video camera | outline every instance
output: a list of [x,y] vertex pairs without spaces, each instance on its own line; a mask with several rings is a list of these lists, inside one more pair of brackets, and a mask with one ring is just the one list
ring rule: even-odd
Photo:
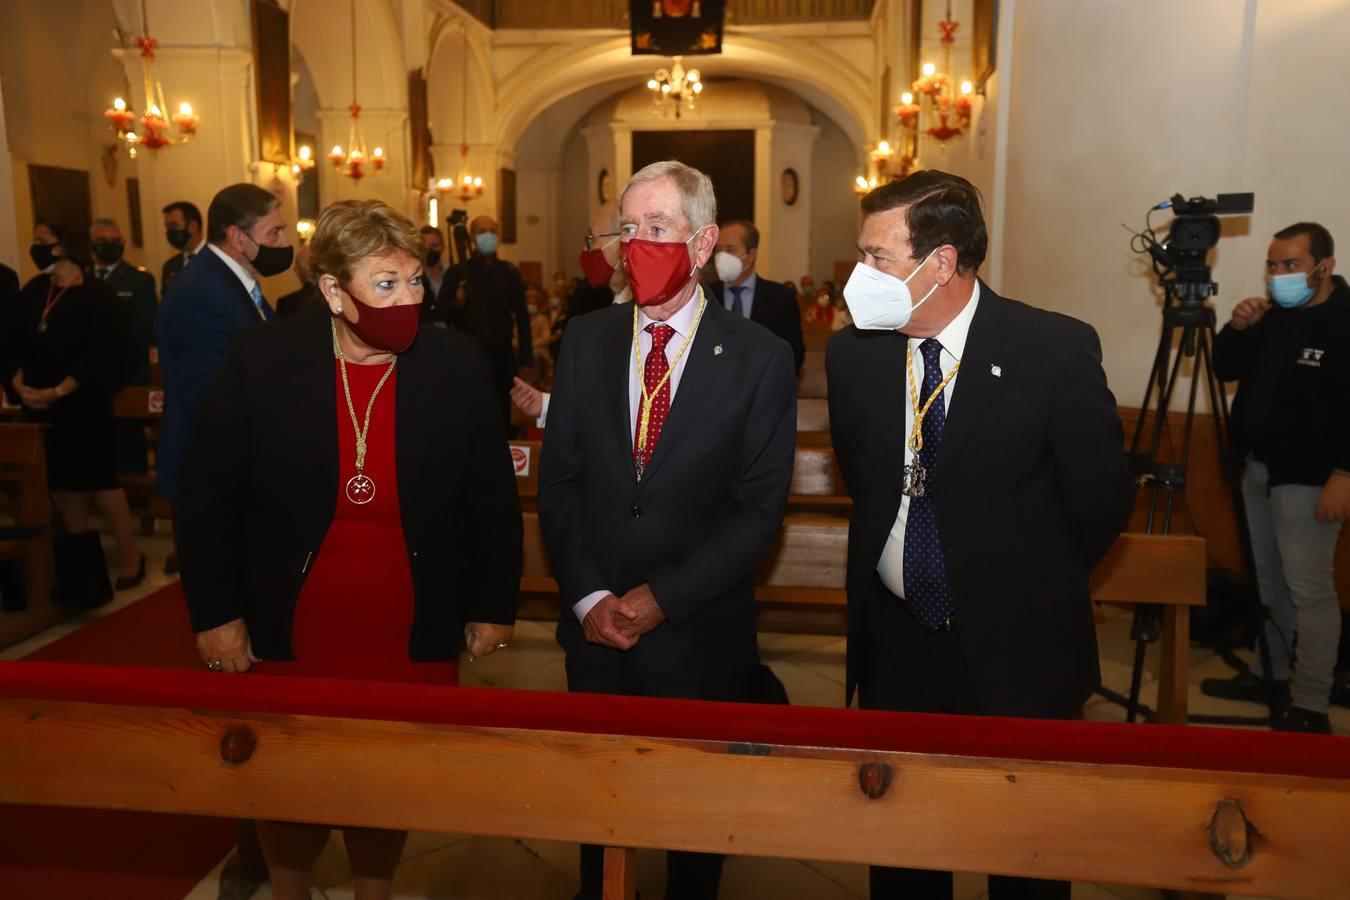
[[446,219],[447,225],[450,231],[456,255],[456,262],[461,265],[468,261],[470,254],[470,243],[467,225],[468,221],[466,209],[453,209]]
[[1250,214],[1254,208],[1254,193],[1219,194],[1213,199],[1197,196],[1188,199],[1179,193],[1149,209],[1149,217],[1154,211],[1170,209],[1174,216],[1165,240],[1159,240],[1147,220],[1145,229],[1132,240],[1132,248],[1137,252],[1147,252],[1153,261],[1154,268],[1166,290],[1185,302],[1202,302],[1216,290],[1207,260],[1208,252],[1217,245],[1222,232],[1218,216]]

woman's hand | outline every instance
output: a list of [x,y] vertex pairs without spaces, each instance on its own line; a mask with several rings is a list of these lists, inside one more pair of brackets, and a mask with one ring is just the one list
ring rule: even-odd
[[230,673],[248,672],[252,665],[260,661],[252,652],[250,639],[244,619],[240,618],[196,635],[197,649],[204,663],[212,670]]
[[514,626],[489,623],[480,623],[472,622],[465,625],[465,642],[470,662],[508,647],[513,636]]
[[41,389],[35,389],[21,383],[17,388],[22,405],[33,410],[45,410],[59,398],[51,388]]

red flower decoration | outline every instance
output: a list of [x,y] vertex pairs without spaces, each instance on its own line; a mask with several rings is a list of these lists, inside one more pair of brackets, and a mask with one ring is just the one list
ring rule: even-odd
[[939,29],[942,33],[941,43],[946,44],[950,44],[954,43],[955,37],[955,33],[959,27],[959,22],[949,19],[945,19],[937,23]]
[[148,36],[136,38],[134,43],[141,49],[141,56],[148,59],[154,59],[155,55],[155,51],[158,45],[158,40]]

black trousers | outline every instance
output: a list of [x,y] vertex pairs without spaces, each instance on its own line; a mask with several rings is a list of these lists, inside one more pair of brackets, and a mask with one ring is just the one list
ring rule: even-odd
[[[718,696],[689,697],[688,691],[667,683],[653,683],[641,676],[636,667],[620,664],[601,668],[579,664],[569,656],[566,662],[568,691],[618,695],[734,701],[750,700],[753,667],[747,664],[744,673],[731,675],[719,685]],[[667,871],[666,900],[716,900],[725,856],[681,851],[667,851]],[[603,884],[603,847],[583,844],[580,850],[581,891],[577,900],[601,900]]]
[[[862,709],[967,715],[992,714],[981,709],[972,686],[969,670],[960,642],[959,623],[950,631],[931,632],[910,613],[904,601],[894,595],[874,576],[864,606],[864,643],[858,698]],[[871,900],[952,900],[954,876],[949,872],[872,866],[869,875]],[[1069,900],[1071,883],[991,875],[989,879],[989,900]]]

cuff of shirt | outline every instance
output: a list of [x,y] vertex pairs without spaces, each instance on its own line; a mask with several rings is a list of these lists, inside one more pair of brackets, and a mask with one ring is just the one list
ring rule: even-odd
[[583,622],[590,611],[603,599],[612,592],[601,590],[589,594],[573,605],[573,610],[579,622]]
[[545,422],[547,417],[551,394],[548,392],[542,392],[542,406],[540,415],[536,418],[536,427],[541,429],[545,428]]

